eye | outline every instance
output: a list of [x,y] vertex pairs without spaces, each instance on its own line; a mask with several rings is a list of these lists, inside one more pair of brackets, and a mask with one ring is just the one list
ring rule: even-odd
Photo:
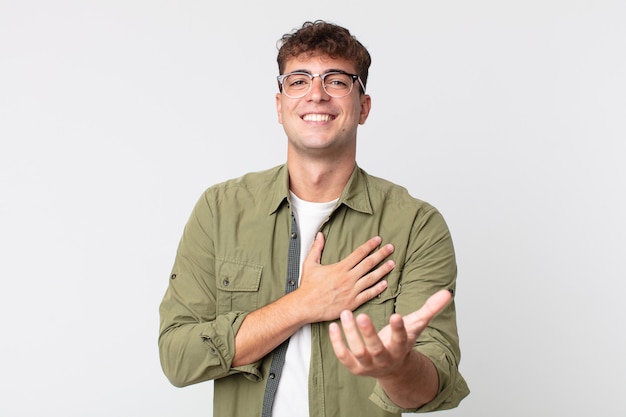
[[352,81],[351,77],[348,75],[340,73],[329,73],[325,78],[325,83],[326,87],[338,90],[347,89],[349,88]]
[[285,78],[284,82],[286,87],[294,89],[304,88],[308,87],[310,82],[310,78],[303,74],[292,74]]

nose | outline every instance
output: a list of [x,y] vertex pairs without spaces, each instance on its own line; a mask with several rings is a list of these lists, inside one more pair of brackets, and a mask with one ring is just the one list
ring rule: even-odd
[[309,93],[310,99],[314,101],[319,101],[323,99],[327,99],[328,95],[325,90],[323,86],[322,78],[321,78],[320,74],[313,74],[313,78],[311,82],[311,89]]

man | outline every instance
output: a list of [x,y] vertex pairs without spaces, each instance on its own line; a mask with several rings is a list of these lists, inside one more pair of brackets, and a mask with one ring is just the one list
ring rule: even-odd
[[288,416],[399,416],[401,412],[428,411],[456,407],[469,391],[458,370],[460,356],[452,292],[455,286],[456,266],[451,237],[442,216],[431,206],[408,195],[405,189],[367,174],[356,165],[357,126],[367,120],[372,100],[365,92],[370,59],[368,51],[344,28],[321,21],[305,23],[300,29],[283,37],[278,56],[279,71],[276,109],[287,136],[287,164],[210,187],[197,203],[182,236],[168,288],[161,305],[160,352],[164,372],[174,385],[181,386],[215,379],[214,412],[215,417]]

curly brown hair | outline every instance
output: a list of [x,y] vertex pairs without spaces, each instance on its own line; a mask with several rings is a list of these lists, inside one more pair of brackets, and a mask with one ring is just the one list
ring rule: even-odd
[[283,74],[286,63],[289,59],[296,58],[303,54],[308,56],[325,55],[335,59],[344,59],[353,63],[364,85],[367,84],[368,71],[371,64],[371,56],[367,50],[346,28],[321,20],[305,22],[302,27],[282,36],[278,43],[279,52],[277,58],[279,73]]

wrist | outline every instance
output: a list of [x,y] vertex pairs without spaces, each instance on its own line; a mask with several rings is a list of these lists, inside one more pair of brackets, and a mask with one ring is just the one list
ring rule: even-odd
[[293,320],[298,327],[318,321],[315,315],[315,309],[314,305],[310,303],[302,296],[303,294],[299,288],[294,291],[283,296],[280,300],[283,302],[282,311],[290,316],[290,320]]

